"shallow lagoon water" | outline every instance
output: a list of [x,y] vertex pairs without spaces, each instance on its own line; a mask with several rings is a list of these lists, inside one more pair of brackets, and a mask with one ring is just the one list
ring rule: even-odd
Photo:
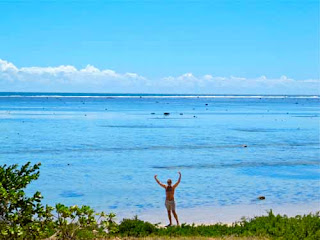
[[[157,173],[161,181],[165,182],[167,178],[178,179],[177,171],[182,171],[182,181],[176,193],[178,208],[217,207],[222,206],[254,204],[258,196],[263,195],[269,205],[292,204],[304,204],[320,200],[320,149],[319,137],[320,103],[319,97],[297,96],[282,97],[270,96],[253,97],[249,96],[200,96],[164,96],[107,95],[37,94],[2,94],[0,98],[0,164],[24,163],[28,161],[42,163],[40,179],[30,186],[29,191],[40,190],[45,197],[44,202],[51,204],[59,202],[69,205],[78,204],[87,204],[98,210],[139,212],[162,208],[164,203],[164,191],[154,182],[153,175]],[[170,116],[164,116],[163,112],[169,112]]]

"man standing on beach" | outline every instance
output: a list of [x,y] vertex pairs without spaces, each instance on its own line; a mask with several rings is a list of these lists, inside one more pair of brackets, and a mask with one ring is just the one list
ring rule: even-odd
[[179,178],[177,182],[172,186],[172,180],[170,179],[167,180],[167,184],[169,185],[166,185],[162,183],[157,179],[157,175],[154,176],[154,177],[157,182],[161,187],[165,188],[166,192],[166,198],[165,205],[167,209],[169,221],[170,223],[166,226],[170,226],[172,225],[171,212],[173,213],[174,217],[176,220],[178,226],[179,226],[179,222],[177,214],[175,210],[175,202],[174,197],[175,189],[179,184],[181,180],[181,174],[179,171]]

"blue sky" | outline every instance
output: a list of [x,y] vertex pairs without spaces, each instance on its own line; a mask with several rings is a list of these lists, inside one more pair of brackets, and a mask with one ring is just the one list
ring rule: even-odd
[[[242,93],[298,93],[315,94],[319,92],[319,1],[313,1],[164,1],[153,1],[148,1],[23,1],[0,1],[0,91],[94,91],[149,92]],[[60,66],[68,66],[67,70]]]

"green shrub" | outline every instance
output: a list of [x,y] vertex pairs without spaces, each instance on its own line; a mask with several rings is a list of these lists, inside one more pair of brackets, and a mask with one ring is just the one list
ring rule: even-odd
[[119,231],[119,234],[123,236],[140,237],[145,237],[156,233],[158,229],[157,230],[157,225],[152,224],[148,222],[144,222],[144,221],[138,219],[136,215],[136,217],[132,219],[123,219],[118,227]]
[[30,162],[27,163],[20,168],[22,169],[17,169],[18,165],[14,165],[10,166],[4,165],[0,167],[0,237],[3,239],[34,239],[49,236],[52,232],[52,213],[51,215],[52,208],[48,206],[44,207],[41,203],[42,197],[40,192],[36,192],[30,197],[26,196],[24,190],[29,183],[39,178],[39,169],[40,163],[30,167]]
[[255,236],[259,235],[264,236],[268,236],[277,239],[298,239],[296,240],[305,239],[320,239],[320,220],[319,211],[315,214],[310,214],[302,216],[290,217],[278,215],[274,215],[272,211],[270,210],[267,216],[257,217],[248,221],[244,220],[240,224],[241,228],[240,228],[242,235],[251,236]]
[[56,204],[56,208],[57,218],[55,222],[56,229],[56,233],[55,235],[56,239],[92,239],[98,236],[105,236],[109,233],[113,233],[117,232],[117,225],[114,220],[115,214],[111,213],[107,216],[104,212],[100,213],[96,213],[93,209],[88,206],[81,206],[83,207],[74,206],[68,207],[62,204]]

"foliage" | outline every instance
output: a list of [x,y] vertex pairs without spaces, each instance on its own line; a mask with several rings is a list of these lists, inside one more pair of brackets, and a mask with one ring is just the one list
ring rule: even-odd
[[104,212],[100,213],[96,213],[93,209],[88,206],[81,206],[83,207],[74,206],[68,207],[62,204],[56,204],[57,219],[55,222],[57,231],[55,235],[56,239],[78,239],[85,238],[85,239],[97,237],[97,235],[104,236],[108,233],[113,233],[117,231],[117,226],[115,222],[114,223],[115,214],[111,213],[107,216]]
[[145,221],[139,220],[136,215],[135,218],[131,219],[123,219],[118,228],[119,229],[119,233],[123,236],[141,237],[145,237],[154,234],[156,234],[159,230],[157,225],[154,225],[148,222],[143,222]]
[[302,216],[290,217],[278,215],[274,215],[272,211],[270,210],[268,215],[254,218],[250,221],[243,220],[239,225],[242,228],[238,229],[247,235],[259,235],[270,236],[277,239],[320,239],[320,216],[318,211],[316,214],[310,214]]
[[51,227],[52,217],[51,212],[52,208],[48,206],[44,207],[41,203],[42,196],[40,192],[36,192],[31,197],[27,197],[23,189],[31,182],[39,178],[39,169],[40,163],[30,167],[30,162],[18,169],[18,165],[6,166],[8,165],[1,166],[0,171],[0,237],[10,239],[33,239],[36,237],[44,237],[51,232]]

